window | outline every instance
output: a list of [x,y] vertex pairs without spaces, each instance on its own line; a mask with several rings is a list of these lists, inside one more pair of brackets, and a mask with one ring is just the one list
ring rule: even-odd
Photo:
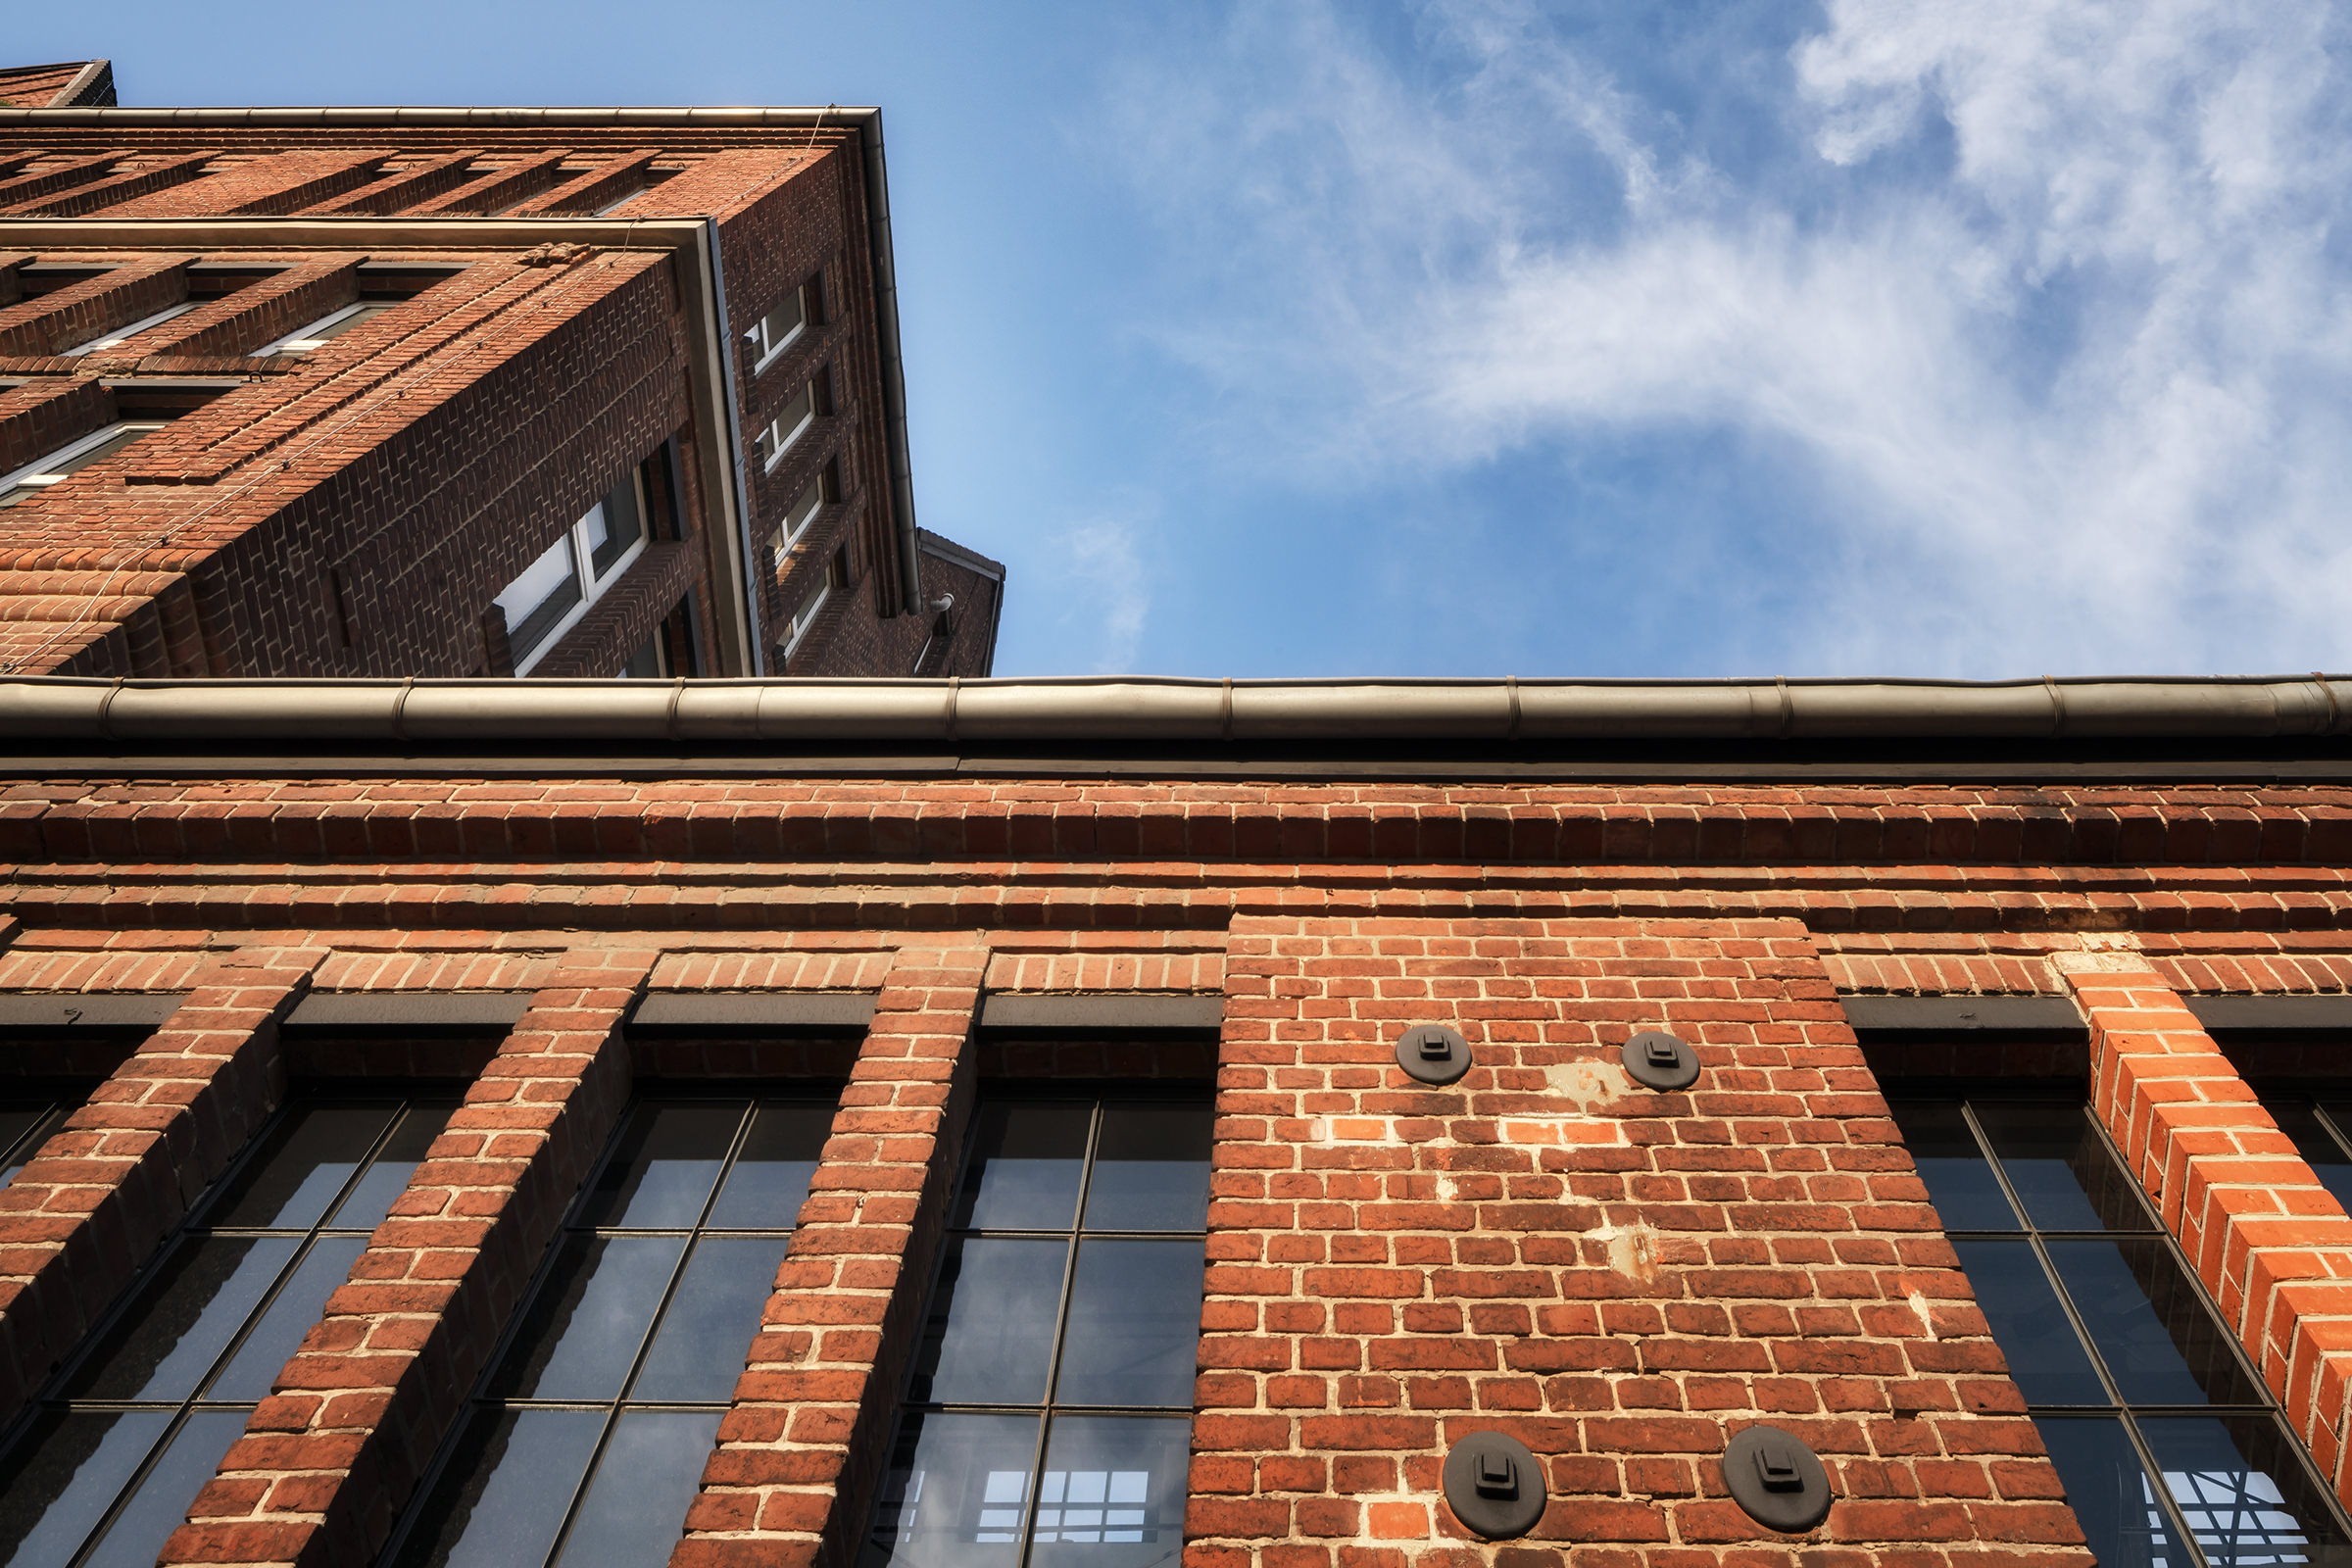
[[414,1100],[343,1101],[305,1097],[276,1116],[244,1158],[202,1200],[88,1345],[55,1379],[32,1423],[0,1465],[0,1561],[17,1568],[151,1563],[185,1513],[366,1246],[447,1118],[451,1102]]
[[833,1116],[829,1102],[647,1096],[632,1107],[596,1176],[584,1188],[411,1520],[384,1557],[402,1568],[484,1563],[529,1568],[548,1563],[663,1564],[677,1539],[761,1318]]
[[848,580],[846,545],[828,562],[825,572],[811,591],[806,596],[788,623],[784,640],[779,646],[779,663],[791,657],[815,623],[822,609],[835,590],[847,586]]
[[1892,1110],[2096,1556],[2109,1568],[2220,1568],[2334,1558],[2352,1540],[2258,1379],[2093,1119],[2080,1102],[1983,1096],[1963,1101],[1894,1102]]
[[755,351],[755,373],[763,368],[801,337],[810,322],[811,285],[804,284],[795,288],[783,303],[760,318],[745,335]]
[[514,672],[524,674],[615,580],[644,548],[647,534],[639,476],[632,472],[518,575],[493,600],[507,616]]
[[29,465],[0,476],[0,507],[17,505],[82,468],[114,455],[142,436],[164,427],[161,420],[119,421],[81,438]]
[[818,409],[818,382],[812,379],[801,386],[783,409],[760,433],[758,439],[762,449],[765,469],[772,470],[792,447],[813,422]]
[[937,1568],[1138,1568],[1175,1560],[1180,1552],[1202,1290],[1212,1117],[1207,1103],[1003,1100],[981,1104],[897,1434],[860,1568],[899,1563]]
[[5,1188],[87,1095],[82,1093],[71,1096],[34,1094],[0,1097],[0,1188]]
[[196,302],[190,301],[177,304],[90,340],[61,351],[61,357],[77,357],[121,346],[134,336],[191,312],[196,308]]
[[783,520],[769,535],[768,545],[774,558],[773,565],[781,568],[792,545],[804,534],[823,505],[835,499],[837,490],[834,466],[829,463],[795,501]]
[[2352,1212],[2352,1097],[2339,1089],[2316,1099],[2308,1095],[2265,1090],[2260,1096],[2262,1102],[2328,1192]]
[[397,301],[364,301],[341,307],[251,352],[254,356],[309,354],[327,342],[392,309]]

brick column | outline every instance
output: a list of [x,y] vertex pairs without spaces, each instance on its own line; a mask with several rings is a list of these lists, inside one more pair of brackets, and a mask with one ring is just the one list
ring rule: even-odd
[[2338,1495],[2352,1501],[2352,1481],[2344,1462],[2347,1381],[2352,1381],[2352,1220],[2317,1178],[2196,1019],[2148,960],[2136,954],[2061,954],[2051,959],[2089,1021],[2093,1106],[2230,1324]]
[[918,1324],[929,1258],[956,1167],[974,1075],[966,1042],[988,956],[985,949],[905,949],[894,961],[765,1315],[671,1564],[676,1568],[836,1568],[854,1561]]
[[371,1561],[455,1419],[571,1198],[609,1138],[628,1098],[631,1074],[620,1024],[656,955],[584,952],[566,955],[484,1070],[304,1343],[160,1556],[163,1564],[364,1564]]
[[305,988],[323,952],[310,950],[244,950],[204,964],[180,1007],[112,1074],[0,1195],[0,1421],[6,1420],[74,1346],[278,1102],[284,1081],[276,1025]]
[[[1190,1568],[1456,1568],[1484,1557],[1527,1568],[1584,1564],[1882,1563],[2000,1557],[2080,1568],[2089,1562],[2060,1490],[1803,929],[1793,921],[1470,921],[1240,917],[1232,932],[1186,1561]],[[1518,1436],[1544,1463],[1552,1503],[1530,1538],[1496,1554],[1476,1544],[1441,1500],[1442,1456],[1466,1434],[1493,1429]],[[1824,1458],[1838,1498],[1822,1528],[1796,1539],[1758,1526],[1728,1496],[1720,1457],[1731,1435],[1761,1420],[1801,1434]],[[1434,1020],[1461,1029],[1477,1062],[1456,1086],[1426,1088],[1405,1078],[1393,1053],[1402,1027]],[[1642,1028],[1668,1028],[1695,1047],[1704,1070],[1690,1092],[1655,1095],[1631,1081],[1618,1051]]]

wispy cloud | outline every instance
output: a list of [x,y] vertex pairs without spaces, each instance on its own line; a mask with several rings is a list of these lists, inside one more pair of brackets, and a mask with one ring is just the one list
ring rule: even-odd
[[1230,431],[1285,430],[1285,476],[1342,489],[1633,429],[1739,430],[1808,470],[1824,498],[1817,548],[1786,565],[1875,609],[1788,651],[1790,665],[1925,665],[1988,674],[2052,667],[2301,667],[2351,662],[2352,253],[2339,233],[2352,159],[2342,19],[2320,0],[1832,0],[1813,32],[1759,55],[1702,35],[1679,41],[1751,100],[1747,128],[1775,157],[1695,128],[1702,107],[1626,85],[1625,60],[1508,0],[1427,7],[1411,48],[1383,47],[1329,8],[1245,8],[1187,56],[1132,66],[1114,86],[1134,182],[1203,293],[1163,318],[1159,341],[1216,387]]
[[1148,525],[1154,510],[1140,500],[1129,510],[1099,514],[1065,524],[1054,532],[1050,545],[1039,554],[1044,581],[1027,588],[1032,607],[1026,613],[1054,616],[1061,645],[1085,662],[1093,674],[1133,672],[1151,608]]

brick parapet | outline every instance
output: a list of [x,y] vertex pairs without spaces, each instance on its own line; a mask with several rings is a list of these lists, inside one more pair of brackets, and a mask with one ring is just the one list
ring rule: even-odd
[[653,952],[565,954],[532,997],[529,1008],[482,1072],[302,1345],[162,1552],[163,1564],[357,1563],[371,1560],[465,1402],[574,1193],[614,1128],[631,1087],[621,1021],[653,964]]
[[841,1568],[855,1560],[918,1323],[931,1249],[956,1170],[975,1072],[965,1045],[989,955],[984,947],[915,947],[896,954],[777,1282],[672,1562],[673,1568]]
[[[1788,922],[1334,920],[1242,917],[1232,934],[1186,1563],[1193,1568],[1468,1562],[1474,1543],[1436,1498],[1442,1450],[1470,1431],[1503,1429],[1530,1445],[1546,1465],[1553,1506],[1508,1560],[1673,1563],[1941,1559],[2087,1563],[2059,1489],[1802,928]],[[1829,1462],[1838,1499],[1821,1530],[1795,1542],[1754,1526],[1726,1495],[1718,1455],[1731,1433],[1760,1419],[1799,1432]],[[1697,1047],[1706,1074],[1693,1092],[1660,1097],[1632,1087],[1610,1051],[1642,1026],[1670,1026]],[[1457,1088],[1416,1087],[1394,1064],[1396,1032],[1437,1018],[1463,1029],[1479,1060]]]
[[275,1107],[285,1083],[276,1023],[306,988],[321,954],[314,949],[250,949],[209,958],[189,977],[193,987],[166,1023],[134,1050],[0,1194],[0,1420],[6,1420],[81,1339],[192,1203]]

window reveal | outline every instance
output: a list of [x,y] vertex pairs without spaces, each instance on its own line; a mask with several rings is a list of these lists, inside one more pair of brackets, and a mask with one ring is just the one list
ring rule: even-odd
[[615,581],[643,550],[647,537],[641,474],[633,470],[515,577],[493,601],[507,616],[509,642],[514,674],[525,674]]
[[116,422],[73,442],[16,470],[0,475],[0,507],[14,506],[68,478],[72,474],[111,457],[142,437],[165,426],[162,420],[128,420]]

